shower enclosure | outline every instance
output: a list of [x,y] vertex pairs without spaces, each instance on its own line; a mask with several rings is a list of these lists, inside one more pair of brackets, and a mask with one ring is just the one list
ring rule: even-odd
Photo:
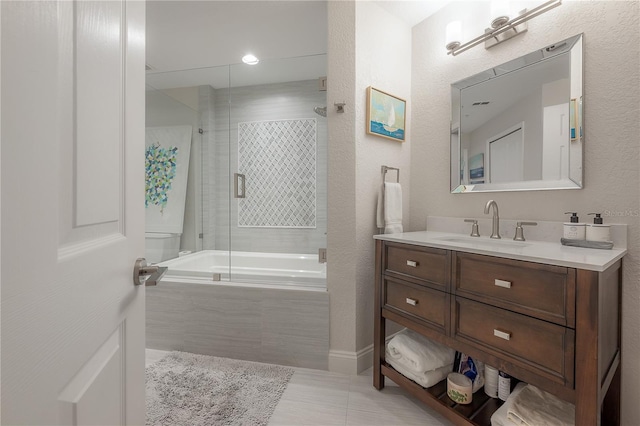
[[[166,253],[158,261],[169,267],[168,276],[188,277],[200,280],[267,284],[325,288],[325,265],[319,255],[326,248],[327,151],[326,93],[321,80],[326,74],[326,55],[310,56],[262,61],[257,65],[236,64],[227,66],[147,74],[147,127],[191,125],[191,149],[181,232],[164,232],[163,227],[146,231],[163,234],[179,235],[179,247],[172,246],[171,254]],[[153,247],[152,234],[147,232],[147,248]],[[166,195],[170,202],[173,194],[169,191]],[[147,190],[154,190],[153,185],[147,185]]]

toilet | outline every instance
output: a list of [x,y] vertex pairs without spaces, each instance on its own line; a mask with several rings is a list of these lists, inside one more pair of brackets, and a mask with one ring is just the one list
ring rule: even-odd
[[181,235],[180,233],[167,233],[145,232],[145,257],[148,263],[158,263],[167,260],[177,258],[180,249]]

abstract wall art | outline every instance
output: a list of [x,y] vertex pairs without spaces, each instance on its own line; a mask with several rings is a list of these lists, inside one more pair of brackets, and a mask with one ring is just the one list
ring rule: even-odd
[[182,233],[185,207],[192,131],[192,126],[172,126],[168,127],[146,127],[145,148],[145,190],[146,232]]

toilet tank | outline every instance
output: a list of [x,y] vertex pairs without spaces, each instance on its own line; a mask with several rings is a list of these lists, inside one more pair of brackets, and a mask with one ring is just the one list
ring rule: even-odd
[[180,248],[180,242],[181,234],[167,233],[145,233],[145,257],[148,263],[158,263],[170,259],[177,258]]

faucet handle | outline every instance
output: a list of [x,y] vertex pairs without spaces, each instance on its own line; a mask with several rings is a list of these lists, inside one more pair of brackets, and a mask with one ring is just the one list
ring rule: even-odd
[[480,237],[478,225],[478,221],[474,219],[465,219],[464,222],[472,223],[472,231],[470,235],[470,236],[475,237]]
[[516,225],[516,232],[514,238],[515,241],[525,241],[524,235],[523,232],[523,226],[536,226],[538,222],[527,222],[523,221],[523,222],[518,221]]

